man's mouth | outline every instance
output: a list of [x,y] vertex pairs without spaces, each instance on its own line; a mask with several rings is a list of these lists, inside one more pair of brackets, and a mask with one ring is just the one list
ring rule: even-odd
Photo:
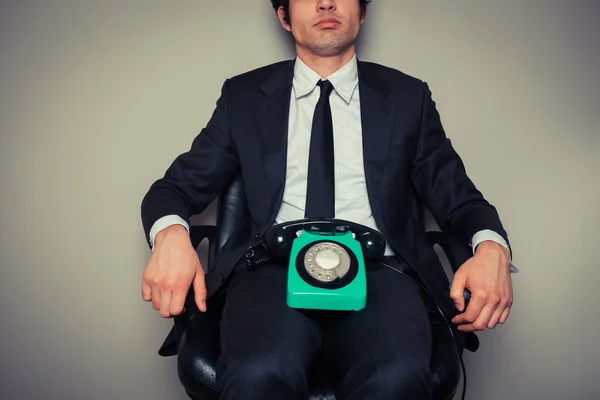
[[317,23],[316,26],[320,28],[335,28],[341,25],[341,23],[338,19],[332,18],[324,18]]

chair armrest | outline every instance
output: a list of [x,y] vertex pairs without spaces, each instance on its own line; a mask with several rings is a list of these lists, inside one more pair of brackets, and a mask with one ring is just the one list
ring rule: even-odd
[[209,243],[213,243],[216,233],[216,226],[212,225],[194,225],[190,227],[190,236],[193,247],[197,248],[202,240],[208,239]]
[[[212,257],[214,257],[215,247],[216,230],[216,226],[212,225],[194,225],[190,227],[190,238],[193,246],[197,251],[199,245],[204,239],[208,239],[208,260],[207,267],[210,266]],[[210,270],[205,271],[210,273]]]
[[438,244],[442,249],[447,257],[453,272],[455,273],[460,267],[464,263],[474,255],[471,248],[461,237],[456,234],[445,232],[429,231],[431,232],[427,232],[427,236],[432,246]]
[[[188,320],[197,312],[199,311],[196,306],[194,295],[193,286],[190,286],[186,299],[184,310],[182,314],[174,318],[178,341],[180,339],[186,328]],[[209,258],[213,249],[212,249],[216,233],[216,226],[212,225],[192,225],[190,228],[190,237],[192,245],[196,250],[200,244],[204,239],[208,239],[209,245],[208,252],[209,250]]]
[[[436,244],[440,246],[448,259],[451,268],[454,273],[469,259],[473,256],[472,249],[459,235],[447,232],[430,231],[426,233],[432,246]],[[475,332],[470,332],[463,335],[462,342],[464,348],[472,352],[476,352],[480,344]],[[472,293],[466,288],[464,293],[465,303],[465,308],[467,308]]]
[[[447,232],[429,231],[431,232],[427,232],[427,236],[432,246],[438,244],[442,249],[448,259],[451,268],[454,273],[469,259],[473,256],[471,248],[459,235]],[[466,288],[464,293],[465,301],[465,307],[467,306],[471,297],[471,292]]]

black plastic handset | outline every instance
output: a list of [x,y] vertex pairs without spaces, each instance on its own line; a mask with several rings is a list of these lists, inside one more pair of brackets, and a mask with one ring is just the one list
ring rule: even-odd
[[360,244],[365,258],[370,260],[379,261],[385,252],[386,242],[384,236],[379,232],[368,227],[348,221],[337,219],[303,219],[288,222],[274,226],[267,231],[265,237],[265,241],[271,258],[275,260],[283,260],[289,257],[294,239],[296,239],[298,231],[303,230],[311,232],[319,232],[323,234],[328,234],[343,233],[349,231],[355,234],[355,238]]

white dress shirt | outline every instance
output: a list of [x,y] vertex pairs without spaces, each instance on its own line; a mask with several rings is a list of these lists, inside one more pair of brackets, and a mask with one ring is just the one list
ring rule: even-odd
[[[362,131],[357,57],[353,57],[346,65],[327,78],[334,87],[330,97],[330,102],[334,134],[335,180],[335,217],[378,229],[370,207],[365,178],[363,158]],[[322,78],[297,56],[295,66],[288,124],[288,149],[285,185],[281,207],[276,217],[276,224],[304,218],[306,198],[309,153],[313,114],[320,95],[320,90],[316,83]],[[153,248],[155,235],[162,229],[173,224],[181,224],[189,230],[187,223],[177,215],[160,218],[153,226],[150,232],[150,240]],[[506,241],[497,233],[490,230],[482,230],[473,236],[471,244],[473,251],[480,242],[492,240],[508,248]],[[387,245],[385,255],[393,255],[393,250]],[[511,264],[511,271],[516,273],[516,268]]]

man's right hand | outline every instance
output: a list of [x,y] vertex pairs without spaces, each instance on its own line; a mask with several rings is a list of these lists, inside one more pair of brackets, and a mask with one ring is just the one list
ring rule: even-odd
[[160,310],[160,316],[166,318],[181,314],[183,310],[187,294],[193,282],[196,303],[200,311],[206,312],[206,290],[203,270],[196,252],[191,243],[189,235],[185,227],[181,225],[172,225],[160,231],[155,237],[154,250],[143,274],[142,285],[142,297],[144,301],[151,301],[154,309]]

